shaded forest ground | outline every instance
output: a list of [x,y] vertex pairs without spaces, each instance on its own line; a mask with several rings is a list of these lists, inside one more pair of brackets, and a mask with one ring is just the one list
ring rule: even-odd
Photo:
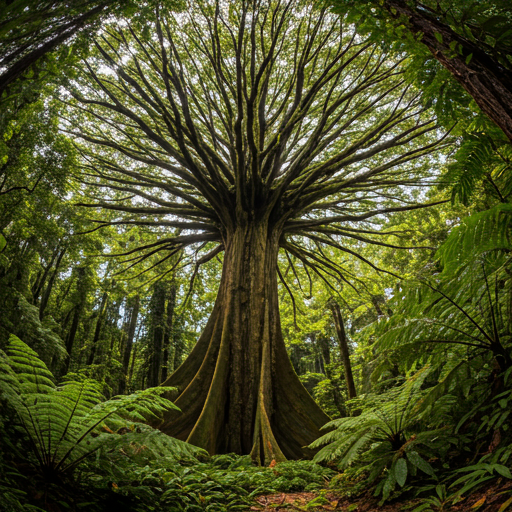
[[[251,507],[251,511],[259,511],[266,512],[284,510],[362,512],[380,511],[385,512],[399,512],[413,510],[424,503],[423,498],[399,499],[390,503],[381,504],[379,500],[372,496],[370,491],[358,497],[344,497],[342,492],[327,492],[318,493],[305,492],[289,493],[281,493],[261,496],[256,499],[257,504]],[[436,510],[460,512],[471,510],[483,512],[504,512],[512,509],[512,482],[499,479],[497,481],[481,488],[466,497],[462,497],[458,503],[444,503],[445,508]]]

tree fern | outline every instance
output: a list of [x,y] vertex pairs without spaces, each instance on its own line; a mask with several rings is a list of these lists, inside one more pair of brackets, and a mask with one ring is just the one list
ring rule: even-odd
[[[403,284],[395,298],[396,312],[388,321],[381,322],[377,329],[378,339],[374,348],[381,354],[388,350],[410,351],[415,348],[413,361],[424,357],[423,362],[445,365],[449,354],[458,354],[459,358],[466,359],[485,352],[493,356],[503,370],[512,365],[510,350],[510,317],[504,313],[509,309],[512,296],[512,284],[507,271],[507,259],[488,257],[481,259],[477,259],[461,268],[453,278],[441,278],[436,282],[411,282]],[[488,267],[493,270],[493,274],[489,276]],[[434,361],[437,354],[438,360]]]
[[[116,446],[122,443],[126,445],[139,441],[140,446],[149,440],[153,450],[160,449],[160,455],[178,449],[190,456],[200,451],[177,440],[172,440],[160,432],[138,424],[158,415],[168,409],[179,409],[161,395],[174,389],[162,387],[138,391],[128,396],[118,396],[106,401],[101,393],[99,383],[90,379],[80,381],[66,380],[59,385],[55,385],[52,374],[33,350],[12,334],[7,347],[7,356],[0,359],[3,371],[0,378],[0,391],[16,412],[20,426],[30,442],[35,460],[34,465],[47,481],[58,480],[70,472],[89,455],[104,445]],[[116,428],[121,422],[132,435],[113,435],[111,427]]]
[[[374,482],[383,472],[384,468],[388,469],[387,477],[379,485],[378,494],[382,493],[384,498],[388,497],[397,482],[403,487],[408,473],[414,474],[417,468],[433,475],[432,467],[415,451],[420,445],[439,435],[439,431],[418,433],[413,429],[425,411],[421,406],[421,398],[426,393],[420,389],[430,371],[427,366],[416,373],[400,386],[391,389],[379,395],[366,395],[358,398],[361,406],[366,406],[360,416],[342,418],[330,422],[324,427],[333,429],[310,445],[313,449],[321,448],[313,459],[318,462],[322,461],[335,460],[341,469],[345,469],[352,465],[358,466],[368,474],[368,483]],[[413,453],[407,462],[397,463],[409,453]],[[390,484],[383,487],[386,480]]]
[[315,456],[315,461],[336,460],[342,470],[358,460],[363,452],[373,443],[382,442],[389,444],[390,450],[396,450],[405,442],[406,431],[410,426],[412,417],[417,421],[417,414],[412,414],[415,405],[420,396],[419,389],[428,373],[428,369],[423,369],[408,380],[401,386],[393,388],[379,395],[365,395],[356,399],[361,406],[365,407],[361,415],[354,417],[347,417],[331,421],[323,428],[334,428],[311,445],[314,449],[325,445]]

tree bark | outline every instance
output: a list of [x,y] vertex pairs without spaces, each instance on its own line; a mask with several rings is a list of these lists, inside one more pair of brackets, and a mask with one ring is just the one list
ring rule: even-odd
[[39,272],[36,281],[32,287],[32,294],[33,304],[36,305],[44,287],[47,278],[55,260],[59,252],[58,247],[53,251],[52,256],[50,261],[46,267],[43,266],[44,272]]
[[170,360],[170,348],[172,336],[173,323],[176,300],[176,284],[173,280],[170,285],[166,311],[166,320],[163,344],[164,345],[163,352],[163,360],[161,372],[161,380],[164,381],[167,379],[168,375]]
[[50,298],[54,283],[59,271],[59,269],[62,259],[66,252],[67,248],[63,248],[60,252],[58,256],[56,261],[54,270],[46,288],[42,296],[40,305],[39,310],[39,317],[41,321],[44,316],[45,310],[48,304],[49,298]]
[[345,372],[345,376],[349,398],[351,399],[356,397],[357,395],[353,378],[348,345],[343,319],[339,305],[333,301],[330,305],[337,334],[339,343],[341,357]]
[[178,387],[179,395],[175,402],[183,413],[168,412],[160,426],[164,432],[206,449],[212,454],[231,452],[251,455],[256,462],[268,464],[273,460],[297,459],[311,456],[312,452],[305,447],[319,436],[319,430],[329,419],[310,396],[299,380],[287,355],[280,325],[277,286],[277,258],[280,232],[278,228],[270,229],[267,220],[241,221],[237,227],[225,235],[223,269],[217,300],[205,330],[188,358],[163,384]]
[[[408,17],[410,30],[415,34],[422,34],[421,42],[429,49],[434,56],[454,77],[473,98],[482,111],[503,130],[508,139],[512,142],[512,78],[511,73],[475,44],[454,32],[449,26],[423,12],[413,9],[402,0],[385,0],[384,6],[393,18],[398,18],[402,15]],[[454,41],[462,47],[462,55],[454,55],[454,51],[449,47]]]
[[106,313],[106,308],[107,304],[108,296],[107,292],[104,292],[101,300],[97,318],[94,336],[92,344],[91,349],[87,363],[88,366],[93,364],[96,356],[97,348],[101,333],[102,328]]
[[126,390],[128,378],[128,374],[130,359],[132,352],[133,344],[138,317],[140,304],[140,296],[136,295],[133,300],[133,305],[131,309],[126,342],[123,354],[123,369],[122,376],[119,387],[119,393],[123,394]]
[[65,366],[64,373],[68,373],[73,348],[81,314],[86,300],[86,295],[84,287],[84,282],[86,271],[85,267],[79,267],[77,270],[77,284],[78,302],[73,309],[73,317],[70,329],[66,338],[66,348],[68,355]]
[[155,284],[150,306],[151,324],[151,337],[152,345],[149,356],[149,370],[147,380],[147,387],[159,386],[160,380],[163,356],[163,349],[165,329],[165,285],[161,280]]
[[331,365],[331,358],[329,340],[325,337],[320,335],[316,339],[321,351],[324,364],[325,374],[331,382],[332,388],[332,393],[333,401],[341,416],[346,416],[347,414],[346,408],[344,402],[341,386],[339,386],[339,381],[333,373]]

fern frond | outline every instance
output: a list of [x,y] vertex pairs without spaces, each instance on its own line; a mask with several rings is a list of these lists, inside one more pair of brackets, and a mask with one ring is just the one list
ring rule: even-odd
[[314,461],[337,460],[340,468],[344,468],[353,463],[366,453],[367,453],[373,443],[386,441],[393,439],[407,429],[410,424],[417,421],[420,413],[415,406],[422,395],[421,387],[430,372],[430,367],[425,367],[413,375],[400,386],[391,389],[379,395],[366,395],[359,399],[368,405],[363,411],[360,416],[343,418],[331,421],[324,427],[333,429],[312,443],[310,447],[316,449],[322,447],[315,456]]
[[9,357],[10,366],[17,375],[18,380],[23,392],[28,393],[32,392],[39,393],[49,392],[55,388],[54,377],[43,361],[39,358],[38,354],[16,336],[11,334],[8,341],[7,348],[7,354]]
[[512,204],[503,203],[483,212],[474,214],[464,219],[460,225],[452,230],[448,238],[438,250],[436,255],[443,265],[445,275],[454,274],[459,268],[480,255],[490,251],[502,250],[511,251],[512,247],[510,236],[510,229],[512,225]]
[[[52,479],[71,470],[85,458],[98,449],[107,441],[112,442],[112,438],[101,434],[102,426],[111,422],[141,422],[158,416],[169,409],[179,410],[173,403],[161,395],[175,390],[168,387],[152,388],[136,392],[128,396],[119,396],[105,401],[99,383],[91,379],[72,380],[68,378],[59,387],[54,384],[52,374],[33,350],[15,336],[11,336],[7,348],[7,356],[0,357],[0,365],[5,371],[0,378],[0,390],[16,412],[20,423],[31,443],[39,470],[47,478]],[[200,452],[195,447],[186,448],[179,442],[147,427],[144,435],[152,444],[152,451],[167,454],[174,448],[191,456]],[[129,441],[131,437],[116,435],[114,439],[120,443]]]
[[121,428],[127,433],[119,434],[108,434],[104,433],[100,434],[102,441],[102,451],[109,451],[113,449],[122,449],[124,453],[133,458],[141,457],[145,460],[161,460],[165,458],[176,461],[184,459],[193,459],[197,460],[209,457],[208,452],[203,449],[169,436],[158,430],[141,423],[132,423],[128,425]]

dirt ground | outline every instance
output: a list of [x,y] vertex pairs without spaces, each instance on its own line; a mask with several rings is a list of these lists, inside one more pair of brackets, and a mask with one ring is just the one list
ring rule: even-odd
[[[370,493],[357,498],[338,498],[334,492],[321,495],[317,493],[304,492],[302,493],[281,493],[257,497],[255,505],[250,510],[255,512],[298,511],[306,512],[325,511],[354,512],[404,512],[413,510],[423,502],[419,499],[405,501],[401,500],[379,506],[378,501]],[[499,479],[492,484],[479,489],[455,504],[447,504],[441,509],[432,508],[432,512],[512,512],[512,481]]]

